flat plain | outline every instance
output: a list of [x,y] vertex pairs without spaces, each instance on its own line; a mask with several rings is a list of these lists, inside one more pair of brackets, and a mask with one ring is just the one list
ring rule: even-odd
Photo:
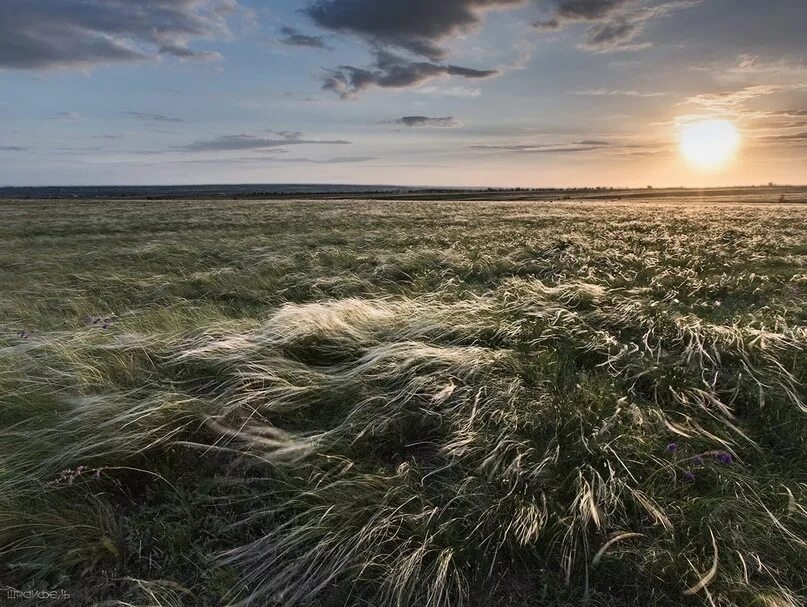
[[146,605],[464,606],[683,605],[799,607],[807,595],[807,206],[753,192],[706,197],[676,194],[627,200],[493,201],[365,200],[5,200],[0,205],[0,578],[10,589],[66,589],[69,604]]

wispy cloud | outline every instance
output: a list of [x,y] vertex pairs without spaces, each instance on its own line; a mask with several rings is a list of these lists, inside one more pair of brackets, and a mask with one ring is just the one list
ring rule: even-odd
[[548,16],[533,23],[533,27],[540,31],[557,31],[562,29],[568,24],[589,23],[581,48],[597,52],[633,51],[652,46],[652,41],[636,41],[649,21],[666,16],[675,11],[691,8],[701,3],[702,0],[661,0],[648,5],[637,0],[553,0],[553,7]]
[[631,89],[589,89],[574,92],[575,95],[586,96],[617,96],[640,97],[658,97],[665,96],[667,93],[659,92],[640,91]]
[[281,28],[280,32],[280,36],[276,41],[286,46],[303,47],[332,50],[326,43],[324,38],[320,36],[305,34],[294,28],[286,26]]
[[751,54],[742,54],[738,56],[736,65],[728,69],[734,72],[754,74],[773,73],[790,73],[794,72],[801,73],[807,72],[807,57],[788,57],[766,58],[759,55]]
[[49,119],[62,122],[76,122],[82,119],[82,117],[80,113],[73,111],[61,111],[63,112],[58,112],[49,116]]
[[121,133],[116,134],[104,134],[96,135],[91,138],[95,139],[106,140],[111,141],[122,140],[126,138],[127,134]]
[[769,84],[771,85],[760,85],[748,86],[733,90],[705,93],[688,97],[682,104],[690,104],[702,107],[707,110],[722,112],[737,110],[755,99],[786,91],[803,88],[807,90],[807,85]]
[[272,136],[260,136],[244,134],[226,135],[211,139],[199,140],[180,147],[181,150],[195,152],[275,149],[298,145],[347,145],[352,142],[341,139],[309,139],[297,132],[272,132]]
[[698,72],[705,72],[712,73],[719,77],[728,76],[733,78],[745,76],[750,77],[768,76],[781,77],[797,77],[807,75],[807,56],[764,56],[759,54],[743,53],[729,60],[723,60],[693,65],[690,70]]
[[413,90],[414,94],[429,95],[440,97],[476,98],[482,95],[481,89],[468,87],[456,86],[450,86],[446,87],[440,86],[422,86]]
[[457,128],[463,126],[462,122],[455,120],[453,116],[438,117],[418,116],[405,116],[397,119],[382,121],[382,124],[391,124],[415,128],[422,128],[426,127],[437,128]]
[[787,134],[783,135],[779,135],[764,137],[763,139],[768,141],[791,142],[797,142],[807,144],[807,132],[799,132],[797,133]]
[[470,149],[482,151],[497,152],[507,152],[517,154],[564,154],[595,151],[611,146],[610,142],[603,140],[582,140],[562,143],[529,143],[507,144],[479,144],[470,146]]
[[157,113],[153,113],[133,111],[127,111],[123,114],[130,117],[145,121],[179,123],[186,122],[180,118]]
[[[313,159],[305,157],[251,156],[241,156],[239,157],[229,157],[225,160],[227,164],[249,164],[266,165],[281,164],[285,165],[302,164],[330,165],[349,164],[358,164],[378,160],[378,157],[364,156],[351,156],[337,157],[325,159]],[[222,158],[194,158],[168,161],[175,164],[211,164],[219,166],[223,163]]]

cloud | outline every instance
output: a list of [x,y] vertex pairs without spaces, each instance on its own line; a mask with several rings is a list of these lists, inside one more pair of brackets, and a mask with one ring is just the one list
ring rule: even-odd
[[0,151],[4,151],[19,152],[26,151],[30,148],[27,147],[10,145],[0,145]]
[[549,32],[554,31],[558,31],[562,29],[563,25],[558,18],[553,18],[542,21],[539,21],[532,24],[534,28],[540,31],[545,31]]
[[807,72],[807,56],[781,55],[770,57],[747,53],[743,53],[729,60],[723,59],[689,66],[690,71],[712,73],[719,78],[734,77],[734,80],[745,77],[748,81],[759,80],[759,76],[770,76],[775,77],[779,80],[787,80],[792,79],[803,81]]
[[221,136],[213,139],[196,141],[181,147],[182,150],[194,152],[276,149],[294,145],[347,145],[352,142],[340,139],[330,140],[305,139],[301,133],[293,132],[272,132],[273,136],[258,136],[243,134]]
[[366,162],[378,159],[376,157],[364,156],[347,156],[345,157],[337,157],[325,160],[317,161],[309,161],[312,162],[322,164],[345,164]]
[[64,111],[62,112],[58,112],[49,116],[49,119],[52,120],[64,122],[75,122],[79,121],[83,118],[80,113],[72,111]]
[[533,154],[557,154],[574,153],[598,150],[600,146],[571,146],[548,148],[535,148],[516,146],[502,146],[498,147],[494,146],[490,146],[486,149],[495,149],[513,152]]
[[[559,30],[567,23],[586,22],[591,24],[583,48],[599,51],[636,49],[649,45],[632,42],[642,30],[646,21],[680,7],[693,5],[701,0],[667,0],[649,7],[636,0],[439,0],[320,0],[316,0],[304,11],[318,27],[334,32],[357,36],[372,45],[375,55],[375,64],[365,68],[346,65],[327,71],[323,88],[336,92],[344,99],[354,98],[372,85],[384,88],[404,88],[418,86],[430,78],[446,75],[470,78],[483,78],[498,74],[498,70],[478,70],[440,63],[449,55],[444,40],[478,28],[486,11],[517,8],[533,2],[550,6],[548,18],[533,25],[540,30]],[[399,49],[424,58],[425,62],[412,61],[394,54],[388,49]]]
[[642,30],[645,22],[625,17],[621,17],[592,26],[589,30],[583,46],[588,49],[599,51],[617,49],[634,49],[649,46],[649,42],[642,45],[629,45]]
[[803,88],[807,88],[807,85],[783,85],[759,85],[749,86],[730,91],[722,91],[714,93],[705,93],[689,97],[682,103],[698,105],[708,110],[720,112],[735,111],[757,98],[771,95],[781,92]]
[[629,4],[637,2],[639,0],[544,0],[541,4],[550,4],[549,16],[532,24],[534,28],[543,31],[556,31],[564,28],[567,23],[602,21],[606,20]]
[[807,132],[801,132],[789,134],[764,137],[763,139],[771,141],[798,142],[803,142],[807,143]]
[[161,114],[153,113],[130,111],[122,112],[126,115],[137,119],[147,121],[162,122],[181,123],[185,121],[180,118],[174,117]]
[[637,0],[556,0],[556,18],[563,20],[574,21],[590,21],[602,19],[608,17],[613,13],[628,4],[635,2]]
[[166,44],[159,47],[158,52],[162,55],[169,55],[181,59],[192,59],[208,61],[220,60],[221,56],[219,53],[211,51],[195,51],[183,46],[172,44]]
[[448,76],[457,76],[472,79],[488,78],[499,74],[498,70],[479,70],[453,65],[443,65],[427,62],[414,62],[380,49],[375,51],[375,60],[373,65],[368,68],[359,68],[351,66],[343,66],[327,71],[324,78],[323,89],[335,92],[345,99],[355,98],[358,94],[374,86],[384,88],[404,88],[416,86],[435,77]]
[[773,112],[770,114],[781,117],[792,118],[798,118],[807,117],[807,110],[785,110],[781,111]]
[[224,38],[230,35],[226,19],[239,8],[236,0],[108,0],[104,1],[70,0],[1,0],[0,5],[0,68],[28,69],[75,68],[83,69],[109,63],[154,61],[165,55],[187,59],[209,59],[217,57],[216,53],[192,50],[189,46],[191,42],[202,39]]
[[188,165],[202,165],[206,164],[220,166],[224,163],[228,165],[237,164],[253,164],[266,165],[289,164],[314,164],[323,165],[346,164],[357,164],[380,159],[372,156],[338,157],[326,159],[312,159],[304,157],[277,157],[255,156],[242,156],[238,157],[229,157],[225,159],[204,157],[205,158],[185,158],[178,160],[163,161],[171,164]]
[[96,135],[91,138],[96,139],[112,141],[124,140],[127,136],[127,134],[103,134],[99,135]]
[[505,153],[516,155],[570,155],[591,153],[592,156],[623,157],[643,157],[665,155],[669,154],[669,150],[665,144],[649,141],[638,143],[633,143],[622,140],[611,141],[598,139],[585,139],[581,140],[550,143],[528,143],[481,145],[474,145],[469,148],[484,153],[500,154]]
[[747,74],[776,74],[791,73],[802,74],[807,72],[807,57],[781,57],[774,59],[763,58],[758,55],[748,54],[742,54],[737,57],[736,65],[729,67],[728,70],[734,73]]
[[[439,63],[447,57],[449,50],[442,45],[445,39],[472,31],[480,25],[486,11],[512,8],[524,5],[528,0],[353,0],[316,0],[304,11],[318,27],[334,32],[356,36],[368,42],[373,48],[375,60],[371,66],[363,68],[345,65],[327,71],[324,80],[324,88],[335,92],[345,99],[354,98],[369,87],[394,88],[415,87],[432,78],[440,76],[457,76],[467,78],[484,78],[497,75],[499,70],[481,70]],[[402,50],[426,59],[428,61],[412,61],[391,53],[390,48]]]
[[417,94],[450,97],[473,98],[481,97],[482,91],[478,88],[473,88],[458,86],[445,87],[433,86],[426,86],[415,89],[413,92]]
[[447,57],[447,50],[439,44],[446,38],[471,31],[478,27],[483,13],[488,10],[510,8],[524,4],[524,0],[317,0],[304,10],[317,26],[335,32],[359,36],[374,46],[396,47],[436,62]]
[[280,29],[281,37],[277,40],[280,44],[297,47],[305,47],[332,50],[325,42],[324,37],[304,34],[294,28],[286,26]]
[[393,120],[383,121],[382,124],[394,124],[414,128],[424,127],[447,128],[457,128],[462,126],[462,122],[455,120],[453,116],[439,117],[415,116],[406,116]]
[[533,27],[541,31],[554,31],[562,29],[566,24],[590,23],[581,47],[596,52],[606,52],[636,50],[652,46],[650,42],[634,42],[643,31],[646,24],[650,20],[662,17],[674,11],[690,8],[700,4],[703,0],[654,0],[649,4],[636,0],[553,0],[549,17],[533,23]]
[[470,149],[488,151],[507,152],[521,154],[559,154],[574,153],[600,150],[611,145],[611,142],[600,140],[585,140],[568,143],[532,144],[507,144],[493,145],[483,144],[470,146]]
[[667,93],[659,92],[645,92],[629,89],[590,89],[586,90],[578,91],[573,94],[583,96],[618,96],[641,97],[654,97],[665,96]]

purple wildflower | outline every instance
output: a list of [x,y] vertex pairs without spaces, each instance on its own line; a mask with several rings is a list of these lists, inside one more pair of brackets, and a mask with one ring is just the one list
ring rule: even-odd
[[695,481],[695,475],[691,470],[687,470],[684,474],[683,479],[684,477],[684,481],[690,483]]
[[723,451],[719,451],[715,456],[717,460],[721,463],[725,465],[731,465],[733,462],[733,458],[731,454],[727,452]]
[[678,453],[679,446],[677,442],[671,442],[666,448],[667,453],[674,454]]
[[700,455],[697,455],[692,458],[692,462],[694,466],[699,467],[704,466],[705,462],[704,458]]

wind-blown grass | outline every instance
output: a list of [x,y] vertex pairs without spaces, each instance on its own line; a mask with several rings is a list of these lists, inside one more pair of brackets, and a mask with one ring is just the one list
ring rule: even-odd
[[0,571],[11,588],[66,587],[78,604],[387,606],[692,605],[800,606],[807,600],[807,444],[804,207],[780,205],[319,203],[131,203],[1,203],[3,329],[0,338]]

